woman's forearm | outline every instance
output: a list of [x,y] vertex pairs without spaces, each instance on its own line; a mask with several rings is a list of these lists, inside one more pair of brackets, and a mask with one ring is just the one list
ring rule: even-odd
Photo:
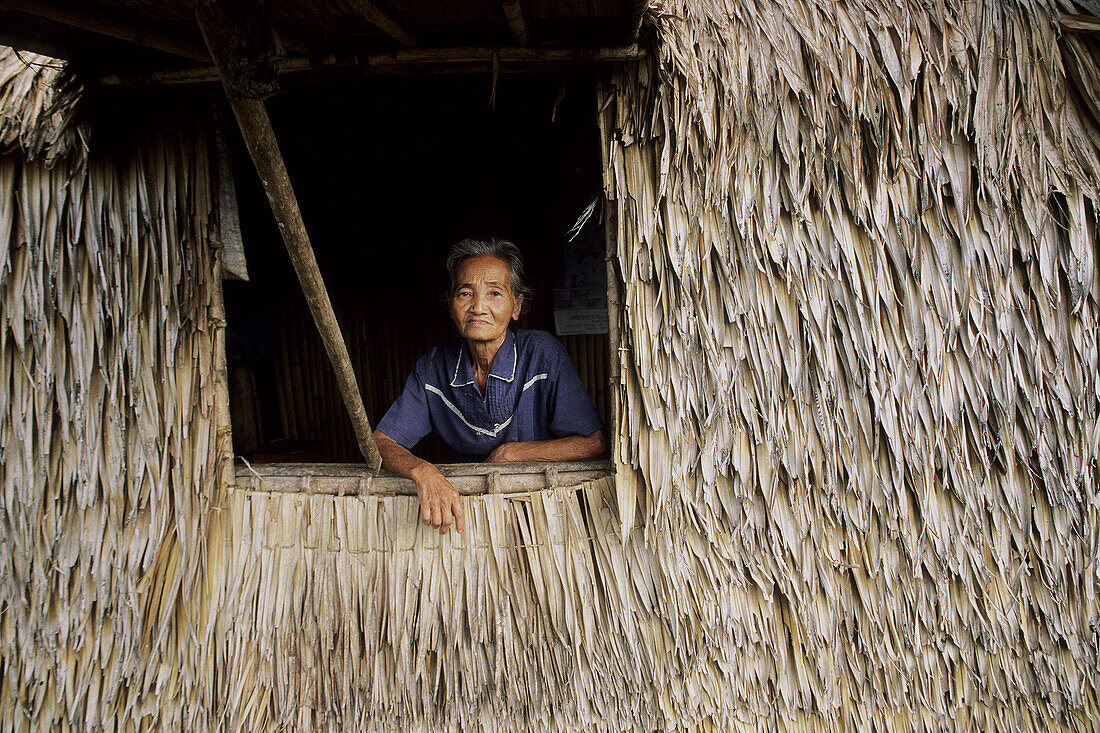
[[464,528],[464,512],[458,493],[436,466],[415,456],[407,449],[382,432],[374,430],[374,438],[382,458],[384,469],[413,480],[417,488],[423,524],[439,527],[441,533],[446,533],[453,522],[460,533]]
[[607,453],[608,447],[606,435],[602,429],[587,436],[574,435],[552,440],[505,443],[500,446],[487,458],[485,462],[555,462],[584,460],[604,457]]
[[419,458],[387,435],[376,429],[373,434],[382,459],[382,465],[386,470],[406,478],[414,479],[414,472],[422,472],[428,468],[435,468],[433,464]]

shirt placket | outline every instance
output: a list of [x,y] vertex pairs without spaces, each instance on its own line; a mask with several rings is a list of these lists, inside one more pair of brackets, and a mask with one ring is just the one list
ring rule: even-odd
[[487,384],[487,397],[488,415],[494,430],[500,430],[502,425],[509,415],[506,402],[508,385],[496,379],[490,379],[491,384]]

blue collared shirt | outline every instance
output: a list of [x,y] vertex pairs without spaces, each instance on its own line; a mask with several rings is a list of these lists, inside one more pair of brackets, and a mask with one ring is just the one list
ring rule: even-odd
[[573,435],[590,435],[604,426],[564,347],[551,334],[541,331],[509,330],[495,357],[482,394],[476,386],[470,354],[465,339],[459,338],[435,346],[429,353],[419,359],[402,392],[376,427],[409,450],[433,429],[459,460],[481,461],[502,443],[553,439]]

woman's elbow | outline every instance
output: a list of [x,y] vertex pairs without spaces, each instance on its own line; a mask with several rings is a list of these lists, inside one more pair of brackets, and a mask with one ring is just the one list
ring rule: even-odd
[[608,442],[606,430],[601,429],[587,436],[587,446],[586,457],[592,459],[603,458],[607,456],[608,452]]

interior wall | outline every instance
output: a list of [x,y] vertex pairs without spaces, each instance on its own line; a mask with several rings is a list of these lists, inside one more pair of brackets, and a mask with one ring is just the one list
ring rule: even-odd
[[[499,237],[514,240],[524,253],[536,296],[518,327],[554,330],[552,293],[561,274],[568,235],[579,215],[602,192],[593,78],[585,75],[500,76],[491,102],[492,80],[484,76],[373,79],[339,86],[314,86],[280,95],[268,105],[317,257],[345,336],[372,425],[376,424],[400,391],[417,358],[437,343],[455,336],[443,299],[448,284],[443,262],[451,245],[464,237]],[[356,444],[325,355],[257,177],[234,129],[229,135],[250,281],[225,283],[236,452],[261,460],[359,460]],[[603,416],[606,412],[607,334],[562,337]],[[603,271],[604,229],[597,211],[577,238],[595,253],[590,261]],[[298,439],[304,452],[287,458],[270,444],[277,439]],[[421,456],[439,460],[441,449],[431,436],[417,448]]]

